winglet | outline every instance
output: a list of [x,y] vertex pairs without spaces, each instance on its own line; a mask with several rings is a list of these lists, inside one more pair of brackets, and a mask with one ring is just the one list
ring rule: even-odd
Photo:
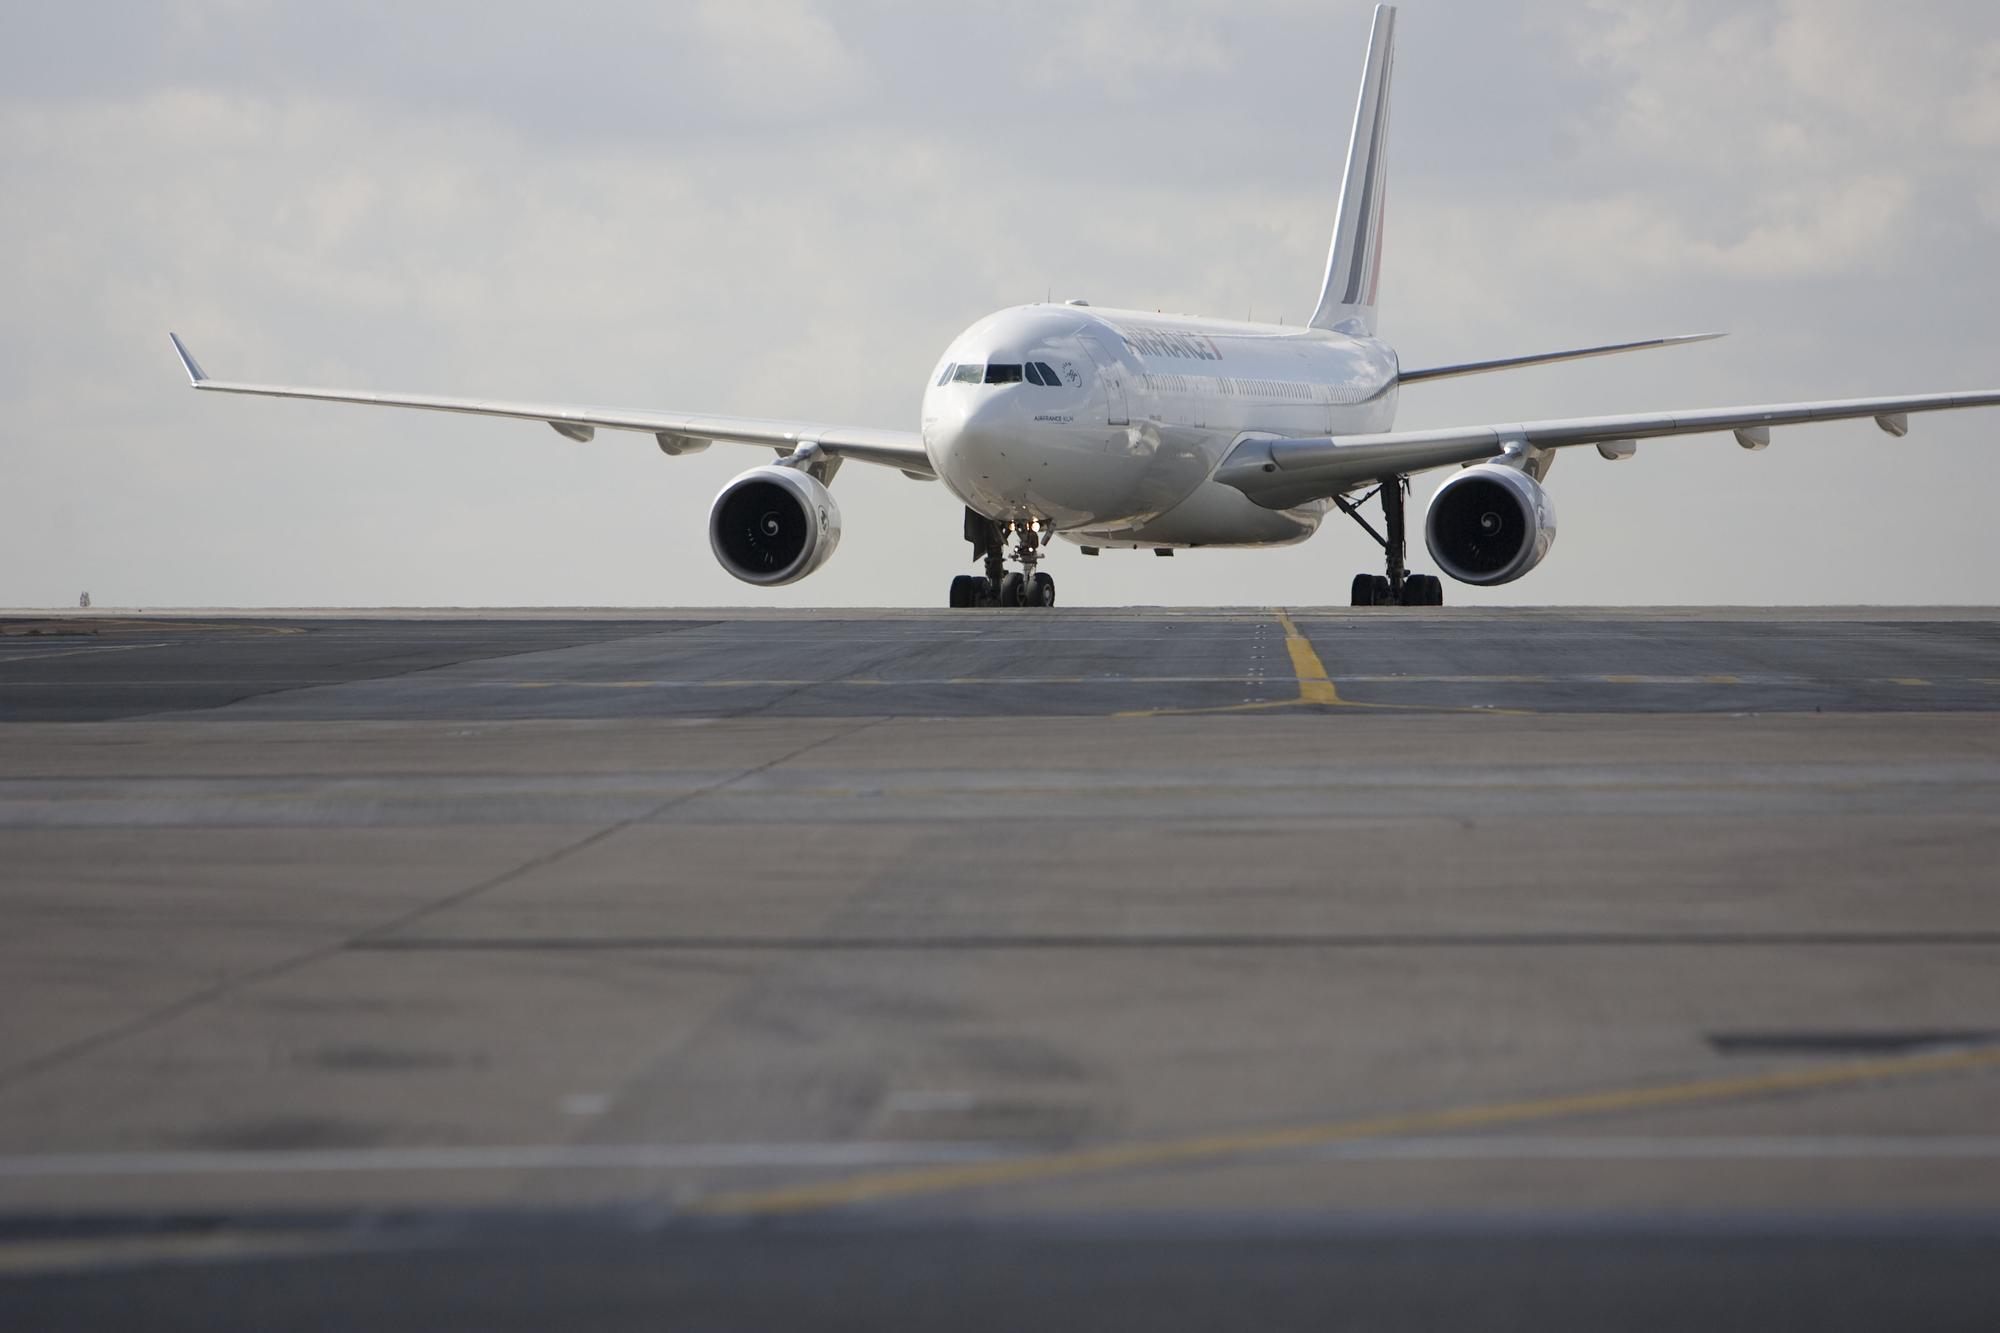
[[208,377],[177,334],[170,332],[169,336],[192,386],[199,386]]

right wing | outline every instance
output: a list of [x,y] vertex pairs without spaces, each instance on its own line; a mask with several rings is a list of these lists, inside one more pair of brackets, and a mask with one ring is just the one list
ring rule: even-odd
[[216,392],[385,406],[541,421],[572,440],[588,441],[598,428],[652,433],[663,451],[674,455],[704,449],[711,442],[772,446],[781,456],[814,442],[825,455],[897,468],[916,480],[936,478],[918,432],[764,419],[336,389],[256,384],[218,380],[208,377],[177,335],[169,335],[193,388]]
[[1908,414],[2000,405],[2000,390],[1979,391],[1566,419],[1433,430],[1315,438],[1249,438],[1240,442],[1213,476],[1267,508],[1285,508],[1346,493],[1361,486],[1436,468],[1479,462],[1511,453],[1595,444],[1614,457],[1631,452],[1618,447],[1645,438],[1734,431],[1745,448],[1763,448],[1773,426],[1872,417],[1885,432],[1899,437],[1908,431]]

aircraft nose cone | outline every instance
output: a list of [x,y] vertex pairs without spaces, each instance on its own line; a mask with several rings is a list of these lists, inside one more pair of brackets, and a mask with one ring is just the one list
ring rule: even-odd
[[943,460],[955,460],[966,465],[985,464],[996,451],[1005,447],[1008,437],[1006,426],[1013,414],[988,389],[972,400],[956,404],[938,419],[935,437]]
[[945,480],[960,496],[975,497],[990,505],[1018,487],[1019,430],[1016,412],[1005,387],[982,387],[936,414],[929,436],[933,456]]

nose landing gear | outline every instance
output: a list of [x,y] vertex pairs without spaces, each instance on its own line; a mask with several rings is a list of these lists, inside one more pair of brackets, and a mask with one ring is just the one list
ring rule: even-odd
[[[1386,575],[1356,574],[1351,585],[1351,606],[1443,606],[1443,585],[1439,577],[1409,573],[1404,564],[1406,550],[1405,499],[1409,484],[1407,477],[1396,477],[1378,486],[1377,490],[1353,503],[1337,495],[1333,502],[1384,548]],[[1387,535],[1380,533],[1361,515],[1359,507],[1378,494],[1381,498]]]
[[[1055,584],[1051,576],[1036,569],[1041,557],[1043,529],[1039,522],[1020,524],[989,519],[968,508],[965,514],[965,536],[984,565],[984,575],[959,575],[952,580],[948,603],[952,608],[1049,607],[1055,606]],[[1023,567],[1019,572],[1006,570],[1006,543],[1010,536],[1017,542],[1012,558]]]

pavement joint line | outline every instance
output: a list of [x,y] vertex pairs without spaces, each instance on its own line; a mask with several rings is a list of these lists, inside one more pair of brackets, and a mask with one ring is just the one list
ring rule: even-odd
[[737,771],[703,788],[679,793],[641,813],[611,823],[460,890],[421,904],[377,925],[231,975],[134,1016],[0,1068],[1,1091],[83,1056],[156,1028],[240,989],[269,981],[336,956],[365,941],[392,937],[394,933],[602,842],[620,832],[659,817],[671,809],[770,770],[821,747],[879,724],[883,719],[869,717],[851,726],[830,728],[826,734],[761,763]]
[[[907,641],[897,641],[882,652],[871,656],[838,679],[868,678],[866,674],[876,672],[886,664],[915,652],[923,651],[926,646],[920,643],[914,644]],[[730,715],[735,718],[778,716],[777,710],[790,701],[805,693],[819,681],[786,690],[777,697]]]
[[1219,931],[1041,934],[782,935],[778,934],[588,935],[406,935],[352,941],[347,949],[372,952],[704,952],[709,951],[859,953],[1218,950],[1285,951],[1484,949],[1866,948],[2000,948],[2000,931],[1605,931],[1601,931],[1421,932],[1253,934]]
[[[622,680],[558,679],[489,679],[453,680],[453,688],[506,689],[798,689],[833,687],[879,688],[1080,685],[1262,684],[1272,679],[1260,668],[1245,674],[1146,676],[1111,674],[1056,676],[764,679],[669,679]],[[1465,685],[1470,684],[1590,686],[1615,685],[1657,688],[1714,685],[1786,690],[1866,686],[2000,686],[2000,678],[1965,677],[1925,678],[1850,677],[1632,676],[1375,673],[1342,675],[1340,681],[1350,684],[1426,685]],[[358,680],[346,676],[318,677],[238,677],[234,683],[304,689],[353,684],[383,684],[402,680],[401,675]],[[181,645],[161,644],[66,650],[0,659],[0,664],[80,653],[122,651],[129,647],[173,647]],[[70,679],[34,679],[14,677],[2,681],[7,688],[74,687]],[[155,679],[98,679],[91,683],[101,687],[159,685]],[[1341,706],[1396,707],[1341,698]],[[177,681],[169,684],[196,684],[201,682]]]
[[[60,637],[86,635],[100,637],[106,632],[138,631],[149,635],[160,633],[210,633],[218,637],[264,635],[297,635],[309,632],[304,627],[254,623],[248,619],[223,622],[186,621],[168,617],[113,618],[98,620],[58,610],[54,612],[36,613],[24,617],[32,623],[45,623],[52,620],[71,620],[96,627]],[[21,630],[12,625],[0,624],[0,639],[27,639],[41,637]],[[0,611],[0,617],[12,618],[20,613]]]
[[202,1175],[341,1174],[483,1171],[719,1170],[786,1168],[853,1168],[988,1161],[1019,1152],[999,1143],[967,1141],[877,1141],[805,1142],[532,1143],[422,1147],[244,1150],[160,1150],[59,1152],[0,1156],[0,1179],[75,1179]]
[[353,1246],[349,1238],[315,1231],[292,1232],[228,1230],[210,1233],[12,1240],[0,1243],[0,1278],[88,1271],[124,1266],[144,1267],[167,1263],[200,1263],[300,1256],[334,1252]]
[[1812,949],[1993,949],[2000,946],[2000,931],[1555,931],[1517,931],[1513,933],[1422,933],[1389,930],[1377,935],[1252,935],[1219,931],[1119,935],[677,935],[408,935],[353,941],[345,947],[359,953],[835,953],[1049,953],[1053,951],[1237,951],[1353,951],[1357,949]]
[[356,941],[388,938],[410,925],[456,907],[480,895],[589,848],[625,830],[658,818],[676,807],[716,793],[796,759],[835,740],[844,739],[877,723],[877,719],[868,719],[855,726],[838,729],[776,757],[731,774],[726,778],[676,793],[639,814],[612,823],[586,837],[536,857],[508,871],[405,914],[355,937]]
[[[791,1167],[847,1168],[1001,1162],[1026,1156],[1022,1148],[994,1142],[961,1140],[915,1141],[838,1140],[779,1143],[733,1141],[589,1144],[547,1143],[352,1149],[87,1151],[0,1155],[0,1180],[118,1179],[185,1176],[333,1175],[473,1172],[714,1171]],[[2000,1134],[1522,1135],[1468,1134],[1355,1139],[1301,1150],[1304,1161],[1535,1161],[2000,1160]]]
[[[16,797],[4,788],[30,779],[0,777],[0,813],[13,807],[116,806],[136,801],[187,807],[218,803],[260,805],[299,803],[334,805],[386,802],[421,804],[486,803],[498,799],[517,801],[662,800],[679,795],[760,801],[772,798],[839,800],[952,796],[1170,796],[1216,791],[1214,782],[997,784],[937,782],[921,785],[755,787],[732,791],[698,783],[670,786],[509,787],[491,790],[427,791],[415,785],[269,791],[222,789],[190,792],[86,791]],[[1487,781],[1478,779],[1269,781],[1232,783],[1228,790],[1286,795],[1401,792],[1463,794],[1582,791],[1591,794],[1654,794],[1790,792],[1865,794],[1892,787],[1899,791],[1928,788],[1959,792],[2000,786],[2000,777],[1897,778],[1889,782],[1860,779],[1767,781]],[[172,778],[87,778],[68,781],[152,785],[179,781]],[[1292,706],[1285,701],[1253,704],[1256,708]],[[247,788],[260,780],[237,779]]]
[[756,1217],[784,1216],[967,1191],[1054,1182],[1134,1170],[1214,1164],[1254,1156],[1296,1152],[1370,1140],[1436,1136],[1452,1132],[1797,1094],[1941,1075],[2000,1071],[2000,1047],[1987,1046],[1855,1062],[1832,1067],[1778,1069],[1749,1075],[1623,1086],[1554,1096],[1066,1150],[991,1162],[883,1171],[787,1186],[721,1193],[697,1200],[686,1210],[694,1215]]

